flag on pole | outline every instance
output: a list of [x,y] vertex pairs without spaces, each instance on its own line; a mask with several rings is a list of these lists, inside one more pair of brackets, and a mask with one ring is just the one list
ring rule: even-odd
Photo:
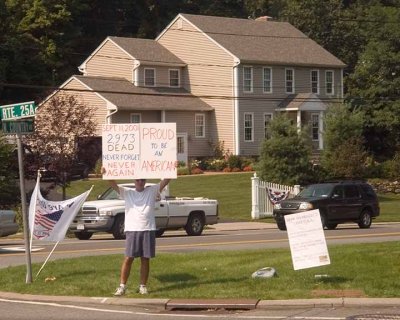
[[74,198],[62,201],[51,201],[44,199],[40,192],[40,177],[38,176],[36,185],[31,197],[29,209],[29,226],[31,234],[31,239],[47,241],[60,241],[64,239],[67,231],[71,223],[80,209],[92,189],[92,188],[84,193]]

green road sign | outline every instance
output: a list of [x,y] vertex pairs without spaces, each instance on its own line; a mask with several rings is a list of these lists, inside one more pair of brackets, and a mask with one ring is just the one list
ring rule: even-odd
[[16,120],[24,118],[34,117],[35,116],[36,106],[34,101],[29,101],[31,102],[27,102],[0,106],[0,118],[2,121],[7,120]]
[[24,134],[28,134],[33,132],[34,130],[34,121],[32,120],[25,120],[23,121],[2,121],[2,129],[4,133],[9,134],[18,134],[16,133]]

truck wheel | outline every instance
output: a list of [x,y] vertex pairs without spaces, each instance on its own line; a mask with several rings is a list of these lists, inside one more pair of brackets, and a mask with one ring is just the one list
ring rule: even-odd
[[125,239],[124,226],[124,215],[122,214],[120,214],[116,216],[114,224],[112,230],[113,237],[116,239]]
[[75,232],[74,234],[77,239],[82,240],[88,240],[92,237],[93,233],[89,232]]
[[166,229],[157,229],[155,233],[156,235],[156,237],[160,237],[164,234],[165,230]]
[[191,213],[188,219],[187,223],[185,227],[186,233],[190,236],[197,236],[201,235],[205,224],[203,216],[201,213]]

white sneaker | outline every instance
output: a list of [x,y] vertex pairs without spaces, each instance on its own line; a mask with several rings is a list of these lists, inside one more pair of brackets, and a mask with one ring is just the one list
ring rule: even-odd
[[140,285],[139,290],[139,294],[145,295],[148,294],[148,291],[146,286],[144,285]]
[[119,286],[116,290],[114,294],[114,296],[120,296],[124,295],[126,291],[126,287]]

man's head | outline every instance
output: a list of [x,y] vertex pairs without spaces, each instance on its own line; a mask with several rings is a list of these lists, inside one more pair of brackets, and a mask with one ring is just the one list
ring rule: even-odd
[[135,189],[140,192],[143,191],[146,183],[146,179],[135,179]]

